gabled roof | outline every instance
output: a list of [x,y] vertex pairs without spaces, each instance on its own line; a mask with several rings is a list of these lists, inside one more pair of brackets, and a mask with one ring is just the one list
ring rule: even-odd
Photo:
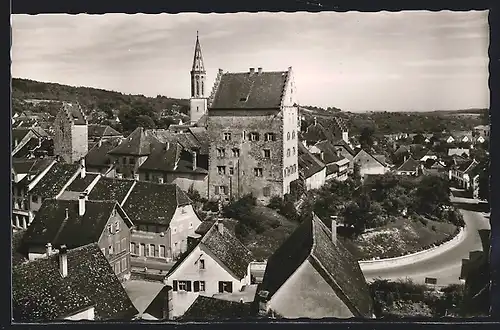
[[39,174],[51,164],[55,159],[48,157],[46,158],[24,159],[12,159],[12,166],[16,174],[29,174],[35,176]]
[[331,144],[335,147],[342,147],[352,155],[354,156],[355,154],[354,150],[351,147],[346,141],[342,139],[339,139],[335,141]]
[[192,244],[189,250],[184,254],[182,258],[177,261],[170,270],[167,277],[174,273],[175,271],[184,261],[197,246],[201,245],[203,249],[207,249],[228,269],[240,280],[246,276],[247,272],[247,268],[250,262],[254,261],[254,258],[251,252],[235,237],[231,234],[227,228],[224,229],[222,235],[218,229],[218,224],[216,221],[197,244]]
[[231,301],[199,295],[190,307],[186,311],[180,319],[180,320],[185,321],[192,320],[190,321],[199,320],[199,321],[206,320],[212,320],[216,321],[223,320],[234,320],[246,318],[252,316],[252,311],[251,304]]
[[326,175],[328,176],[334,173],[338,173],[339,171],[339,166],[335,163],[330,164],[326,165]]
[[72,122],[76,125],[87,125],[87,120],[85,114],[84,114],[82,109],[79,104],[75,103],[64,102],[61,108],[61,109],[71,121]]
[[365,155],[366,156],[373,159],[381,165],[385,167],[387,165],[382,163],[381,164],[380,160],[375,157],[375,156],[368,152],[363,149],[360,149],[358,153],[356,154],[354,158],[357,159],[361,156]]
[[325,168],[325,164],[316,158],[303,144],[299,142],[298,145],[298,160],[299,172],[304,179],[310,177]]
[[419,161],[415,160],[413,157],[409,157],[397,170],[397,171],[410,172],[417,171],[420,165]]
[[125,155],[142,156],[149,155],[151,151],[151,141],[145,136],[144,128],[138,126],[126,139],[122,140],[119,145],[108,152],[110,154],[121,155]]
[[386,159],[385,155],[377,154],[378,155],[374,155],[372,156],[380,162],[378,163],[384,164],[382,165],[387,165]]
[[323,152],[323,157],[322,161],[326,164],[334,163],[339,161],[345,157],[342,156],[338,157],[337,152],[336,153],[337,148],[327,141],[321,141],[315,144],[316,149],[317,148]]
[[466,173],[472,170],[478,163],[475,159],[471,159],[471,160],[465,162],[459,165],[458,168],[460,171]]
[[28,262],[13,268],[12,273],[12,293],[14,322],[38,322],[59,320],[83,310],[91,306],[95,307],[95,320],[125,320],[130,319],[138,313],[106,258],[96,244],[90,244],[72,250],[68,250],[67,255],[68,275],[64,278],[60,275],[57,255]]
[[31,128],[27,128],[21,127],[23,128],[13,128],[12,131],[12,143],[13,141],[13,144],[16,139],[19,143],[31,130]]
[[115,148],[120,144],[121,140],[120,138],[111,138],[100,143],[102,144],[97,143],[93,144],[92,148],[90,149],[85,157],[85,161],[87,166],[96,167],[108,167],[111,163],[111,158],[108,154],[108,152]]
[[138,168],[141,170],[166,171],[173,171],[176,163],[181,152],[181,147],[176,143],[167,148],[166,146],[158,147],[154,148],[148,157],[143,164]]
[[91,138],[100,138],[106,136],[114,136],[119,137],[117,136],[122,136],[122,134],[111,127],[107,125],[92,124],[88,124],[88,137]]
[[205,114],[194,124],[195,127],[206,127],[207,125],[208,120],[208,116],[209,115]]
[[187,195],[175,184],[161,184],[150,182],[137,181],[123,205],[124,210],[135,223],[154,223],[168,226],[175,212],[179,206],[191,205],[191,201]]
[[50,169],[41,179],[35,186],[31,191],[31,194],[45,198],[53,198],[58,195],[66,183],[70,180],[72,176],[76,174],[79,169],[80,165],[79,164],[75,164],[55,163]]
[[127,195],[132,187],[136,181],[129,179],[122,179],[103,177],[99,179],[99,180],[90,192],[89,195],[89,200],[115,200],[121,205]]
[[302,139],[308,142],[313,143],[319,142],[322,141],[332,141],[334,138],[333,134],[330,133],[321,123],[317,122],[315,122],[307,127],[305,132],[302,135]]
[[216,90],[210,109],[278,109],[280,108],[289,75],[288,71],[272,72],[252,73],[248,72],[238,73],[224,73],[220,78],[220,82]]
[[85,177],[83,178],[82,179],[79,175],[66,189],[66,191],[81,192],[79,193],[84,192],[87,187],[94,181],[99,174],[93,173],[86,173]]
[[[85,201],[85,212],[83,216],[79,216],[78,211],[79,201],[75,200],[60,200],[50,199],[44,201],[35,218],[27,230],[24,241],[29,245],[44,245],[50,242],[55,247],[65,245],[69,248],[74,248],[98,241],[113,210],[119,212],[127,225],[131,228],[132,224],[123,211],[115,201]],[[68,218],[66,218],[66,209],[68,213]]]
[[331,239],[331,232],[315,214],[312,220],[303,222],[268,260],[266,270],[260,290],[269,291],[269,300],[277,291],[292,275],[299,266],[307,259],[319,273],[333,288],[355,316],[372,317],[373,309],[371,296],[363,274],[356,260],[346,249],[339,240],[334,244]]
[[147,307],[142,314],[148,314],[154,317],[159,320],[166,319],[168,318],[168,312],[167,307],[165,304],[168,295],[168,291],[172,290],[172,287],[165,285],[160,290]]

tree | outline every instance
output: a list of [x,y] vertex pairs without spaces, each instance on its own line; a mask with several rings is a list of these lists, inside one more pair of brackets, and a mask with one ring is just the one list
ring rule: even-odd
[[425,138],[422,134],[418,134],[413,137],[413,144],[424,144],[425,142]]
[[415,192],[416,202],[415,208],[419,213],[426,214],[433,214],[440,205],[450,205],[450,189],[448,180],[444,178],[436,176],[424,176],[420,181]]
[[364,127],[361,132],[359,139],[362,149],[370,149],[373,145],[373,141],[374,129],[371,127]]

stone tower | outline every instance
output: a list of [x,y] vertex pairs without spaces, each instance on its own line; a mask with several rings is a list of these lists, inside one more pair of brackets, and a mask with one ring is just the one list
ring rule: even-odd
[[57,115],[54,124],[54,128],[55,132],[54,137],[54,154],[61,157],[65,161],[69,163],[73,163],[78,161],[88,153],[88,123],[85,115],[79,104],[75,103],[64,103]]
[[190,120],[191,124],[196,123],[203,115],[207,113],[207,99],[205,95],[206,73],[204,66],[200,43],[197,31],[197,37],[195,47],[193,63],[191,73],[191,87],[190,110]]

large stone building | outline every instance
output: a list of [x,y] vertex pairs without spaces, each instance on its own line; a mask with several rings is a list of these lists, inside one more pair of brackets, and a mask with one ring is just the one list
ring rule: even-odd
[[64,103],[56,116],[54,125],[55,129],[54,140],[54,154],[60,157],[70,164],[78,161],[86,155],[88,151],[88,124],[87,119],[82,109],[79,104]]
[[267,202],[271,196],[282,196],[290,192],[290,183],[298,178],[298,111],[292,67],[286,71],[270,72],[252,68],[247,72],[231,73],[219,71],[212,93],[208,101],[208,118],[207,129],[210,143],[209,158],[209,199],[228,201],[232,198],[238,198],[251,193],[262,203]]

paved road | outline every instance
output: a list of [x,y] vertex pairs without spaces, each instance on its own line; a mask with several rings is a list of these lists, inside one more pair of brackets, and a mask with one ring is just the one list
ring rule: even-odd
[[[466,225],[465,229],[464,238],[461,243],[454,248],[439,255],[431,259],[424,260],[405,266],[390,268],[379,271],[364,271],[365,276],[368,281],[377,278],[382,278],[394,280],[401,278],[411,278],[414,282],[423,283],[426,277],[430,277],[437,278],[437,285],[446,285],[454,283],[460,283],[459,278],[462,260],[464,258],[468,258],[469,252],[475,250],[482,250],[481,241],[478,232],[479,229],[489,229],[490,227],[488,218],[484,213],[470,210],[477,201],[465,198],[452,196],[452,201],[460,208],[460,212],[463,214]],[[455,195],[460,195],[455,191]]]

